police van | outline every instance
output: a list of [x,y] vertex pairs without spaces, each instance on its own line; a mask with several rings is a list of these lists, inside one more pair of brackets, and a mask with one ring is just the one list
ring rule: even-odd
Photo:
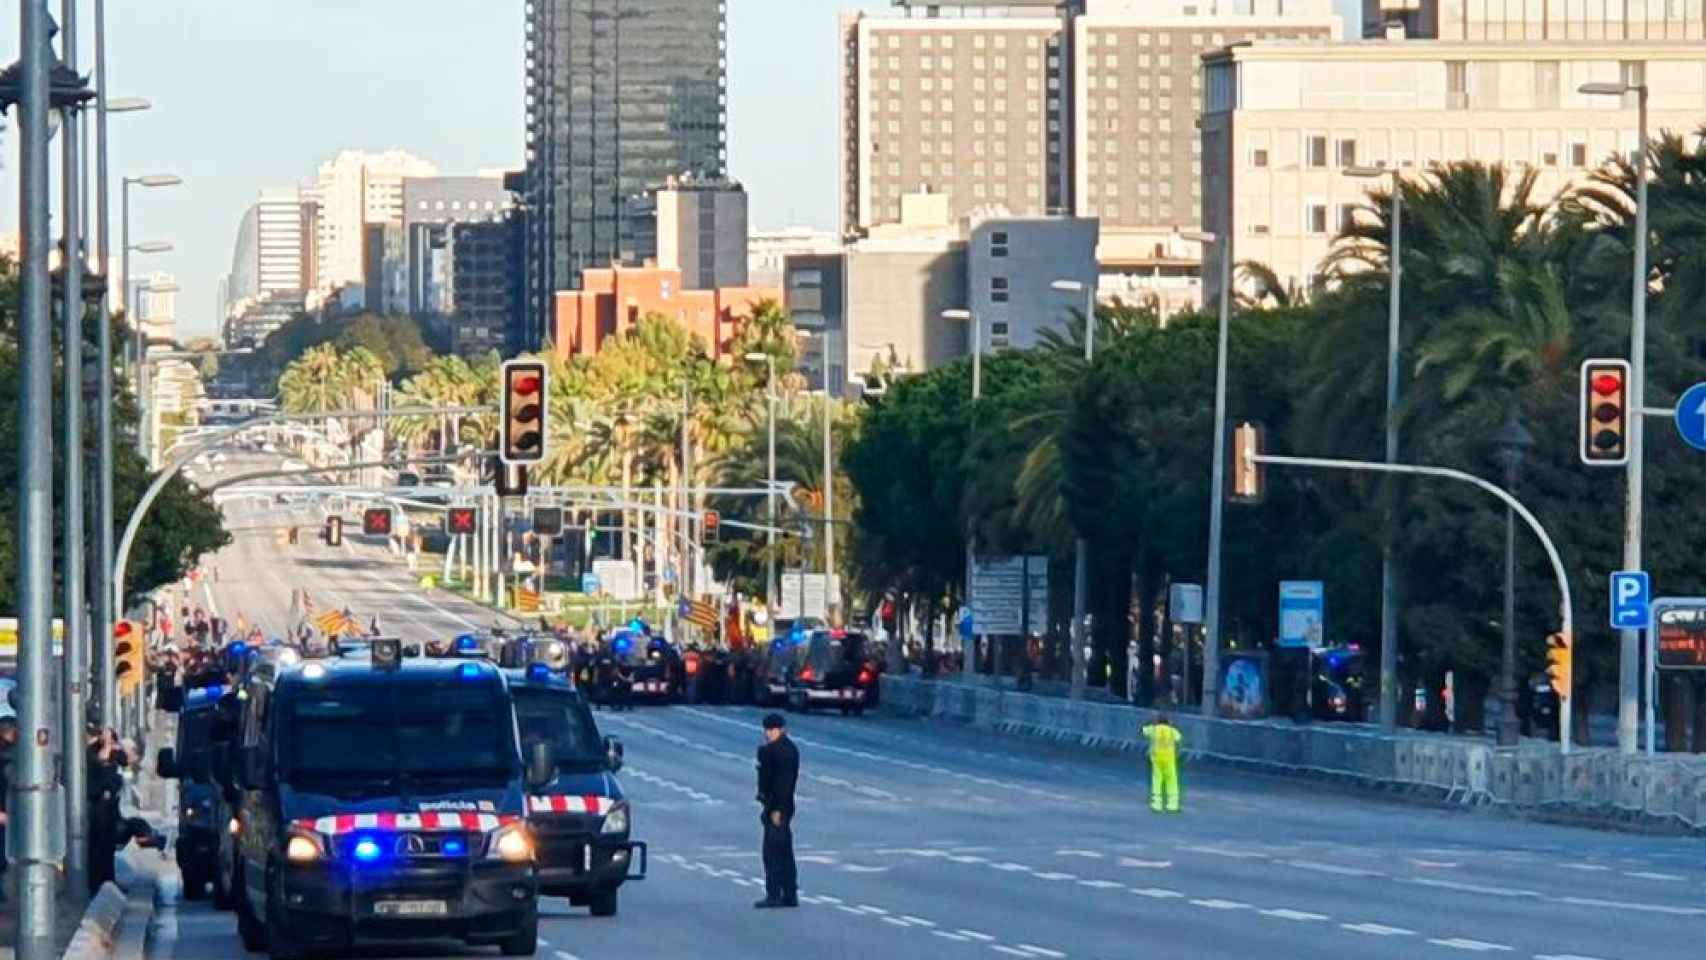
[[619,888],[629,879],[642,879],[646,871],[646,843],[631,840],[633,812],[614,775],[623,765],[623,746],[614,738],[600,736],[585,697],[545,662],[535,662],[522,669],[507,670],[515,714],[524,750],[532,751],[538,743],[548,744],[554,770],[551,780],[529,792],[528,817],[536,841],[540,890],[547,895],[567,897],[573,906],[587,906],[594,917],[617,914]]
[[230,809],[220,785],[219,762],[233,727],[235,702],[222,684],[209,684],[189,688],[179,699],[174,747],[160,749],[156,757],[156,774],[163,779],[178,779],[178,820],[175,843],[175,858],[182,874],[185,899],[200,900],[216,879],[219,847]]
[[526,818],[528,797],[555,779],[551,753],[541,743],[523,760],[506,679],[496,665],[476,660],[403,659],[400,641],[376,638],[366,659],[338,658],[256,673],[248,682],[239,732],[239,778],[242,794],[236,861],[238,926],[245,948],[287,958],[378,941],[445,939],[499,946],[505,955],[532,956],[538,945],[538,884],[533,833]]

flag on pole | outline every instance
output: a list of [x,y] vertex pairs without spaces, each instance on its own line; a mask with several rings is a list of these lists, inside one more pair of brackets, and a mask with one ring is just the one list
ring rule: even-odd
[[540,594],[536,591],[522,587],[518,587],[515,592],[516,596],[516,607],[524,612],[536,612],[540,609],[541,603]]
[[706,630],[714,630],[718,622],[717,608],[710,603],[696,599],[688,604],[684,619]]

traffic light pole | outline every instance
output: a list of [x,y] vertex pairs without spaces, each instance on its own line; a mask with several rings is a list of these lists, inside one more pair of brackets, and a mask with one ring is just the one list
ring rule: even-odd
[[[1408,464],[1371,462],[1339,459],[1280,456],[1256,453],[1250,459],[1259,464],[1420,476],[1449,479],[1470,484],[1496,497],[1527,524],[1541,542],[1554,572],[1559,587],[1561,632],[1573,647],[1573,605],[1567,574],[1556,546],[1537,518],[1510,492],[1478,476],[1449,468]],[[1567,756],[1571,751],[1571,727],[1573,695],[1560,697],[1560,749]]]
[[[1646,316],[1649,282],[1648,251],[1648,88],[1644,83],[1634,89],[1638,97],[1638,136],[1633,167],[1637,192],[1632,291],[1630,406],[1638,412],[1643,408],[1645,395]],[[1630,416],[1623,570],[1635,571],[1643,569],[1644,416]],[[1622,629],[1619,664],[1619,691],[1618,744],[1620,753],[1633,754],[1636,750],[1641,630]]]

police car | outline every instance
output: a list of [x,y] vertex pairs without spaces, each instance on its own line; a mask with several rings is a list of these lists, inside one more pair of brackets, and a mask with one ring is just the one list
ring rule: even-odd
[[815,708],[839,709],[842,714],[863,715],[870,689],[876,681],[875,672],[863,657],[863,636],[839,631],[815,630],[806,641],[791,648],[792,660],[784,675],[784,702],[791,711],[808,711]]
[[156,757],[156,773],[160,778],[179,780],[178,820],[175,845],[175,859],[182,873],[185,899],[200,900],[217,878],[220,840],[231,811],[215,768],[235,727],[235,701],[226,697],[227,688],[219,683],[193,687],[182,694],[173,747],[161,749]]
[[588,906],[593,916],[611,916],[617,913],[619,888],[629,879],[643,879],[646,869],[646,843],[631,840],[632,810],[614,776],[623,764],[623,746],[613,738],[600,736],[586,698],[546,662],[537,661],[525,668],[506,671],[524,752],[535,749],[534,744],[548,743],[554,767],[552,781],[531,791],[528,800],[528,820],[534,834],[541,893],[568,898],[573,906]]
[[499,946],[505,955],[532,956],[538,945],[538,882],[527,798],[555,781],[555,765],[547,745],[537,743],[524,762],[506,680],[496,665],[478,660],[404,659],[400,641],[375,638],[368,661],[339,658],[256,672],[247,682],[239,738],[241,805],[236,862],[238,926],[245,948],[287,958],[374,941],[445,939]]

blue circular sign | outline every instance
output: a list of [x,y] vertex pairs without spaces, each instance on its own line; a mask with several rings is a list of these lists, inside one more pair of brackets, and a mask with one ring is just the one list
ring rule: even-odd
[[1676,407],[1674,420],[1679,433],[1684,441],[1696,449],[1706,451],[1706,383],[1697,383],[1686,391],[1679,400]]

